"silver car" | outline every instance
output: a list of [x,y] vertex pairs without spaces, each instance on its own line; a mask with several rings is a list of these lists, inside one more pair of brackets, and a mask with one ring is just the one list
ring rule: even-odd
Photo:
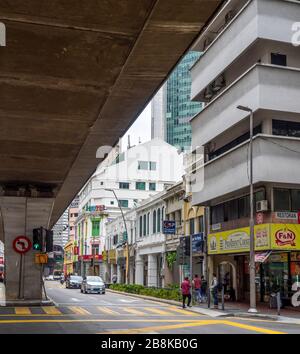
[[81,284],[81,292],[84,293],[92,293],[105,294],[105,284],[100,276],[88,276],[84,278]]

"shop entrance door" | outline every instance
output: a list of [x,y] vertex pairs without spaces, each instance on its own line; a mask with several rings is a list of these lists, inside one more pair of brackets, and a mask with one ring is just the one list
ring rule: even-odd
[[234,275],[234,271],[233,266],[231,263],[227,262],[223,262],[219,264],[218,269],[218,280],[224,287],[225,300],[235,301],[236,299],[236,295],[234,287],[234,279],[233,281]]

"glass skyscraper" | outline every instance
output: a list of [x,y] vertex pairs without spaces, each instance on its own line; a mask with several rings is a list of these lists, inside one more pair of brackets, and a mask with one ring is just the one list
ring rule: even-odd
[[[158,100],[154,98],[152,105],[152,127],[154,127],[159,124],[160,128],[156,129],[152,128],[153,132],[157,131],[161,132],[161,117],[157,114],[153,114],[153,112],[163,112],[164,130],[164,140],[170,144],[179,148],[183,151],[187,149],[191,146],[191,126],[189,122],[190,118],[197,114],[202,109],[202,104],[198,102],[193,102],[190,100],[191,88],[191,78],[189,70],[193,64],[197,61],[200,55],[199,52],[191,52],[186,55],[176,67],[161,90],[158,94],[164,96]],[[163,105],[163,109],[159,110],[156,105]],[[158,137],[153,134],[152,138]]]

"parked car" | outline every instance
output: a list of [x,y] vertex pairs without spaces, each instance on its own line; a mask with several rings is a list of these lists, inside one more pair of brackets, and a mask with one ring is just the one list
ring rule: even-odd
[[78,276],[72,275],[68,277],[65,282],[65,287],[68,288],[77,288],[77,289],[81,288],[81,284],[83,280],[84,279],[80,276]]
[[44,278],[46,279],[44,280],[54,280],[54,276],[51,274],[50,274]]
[[81,285],[81,292],[84,293],[98,293],[105,294],[105,284],[101,277],[97,276],[88,276],[84,278]]

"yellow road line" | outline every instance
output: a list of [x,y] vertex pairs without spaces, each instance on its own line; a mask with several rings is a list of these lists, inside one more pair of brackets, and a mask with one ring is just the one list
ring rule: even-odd
[[115,315],[119,315],[121,314],[117,312],[106,307],[102,307],[98,306],[97,309],[106,314],[112,315],[117,316]]
[[15,314],[20,315],[30,315],[31,313],[31,312],[29,308],[30,307],[15,307]]
[[135,309],[129,307],[125,307],[124,309],[123,307],[123,310],[129,313],[134,314],[140,316],[145,316],[146,314],[142,312]]
[[52,306],[43,306],[42,308],[45,313],[49,315],[62,315],[61,311],[57,308]]
[[175,316],[175,314],[168,312],[165,311],[157,308],[151,307],[145,307],[142,309],[144,309],[148,311],[153,313],[162,315]]
[[188,311],[183,309],[180,309],[174,306],[169,306],[168,309],[170,309],[172,311],[182,314],[190,316],[201,316],[201,314],[197,314],[193,312]]
[[229,321],[221,321],[226,325],[240,328],[261,333],[268,334],[287,334],[284,332],[282,332],[268,329],[255,326],[252,326],[240,323]]
[[91,313],[85,309],[81,307],[75,306],[71,306],[68,308],[76,314],[83,315],[91,315]]
[[[140,322],[145,323],[145,319],[130,319],[128,318],[123,320],[121,319],[115,320],[117,319],[64,319],[58,318],[60,319],[36,319],[38,320],[32,319],[4,320],[0,320],[0,326],[3,322],[3,324],[16,323],[60,323],[93,322],[100,322],[119,323]],[[200,321],[198,320],[193,320],[173,319],[175,320],[167,319],[147,319],[147,323],[195,323]]]
[[222,321],[216,320],[202,320],[200,321],[192,322],[188,321],[187,323],[182,323],[173,325],[153,326],[140,328],[124,330],[116,330],[108,332],[102,332],[98,334],[135,334],[148,332],[159,331],[167,330],[172,329],[178,329],[190,327],[195,327],[209,325],[216,325],[220,323]]

